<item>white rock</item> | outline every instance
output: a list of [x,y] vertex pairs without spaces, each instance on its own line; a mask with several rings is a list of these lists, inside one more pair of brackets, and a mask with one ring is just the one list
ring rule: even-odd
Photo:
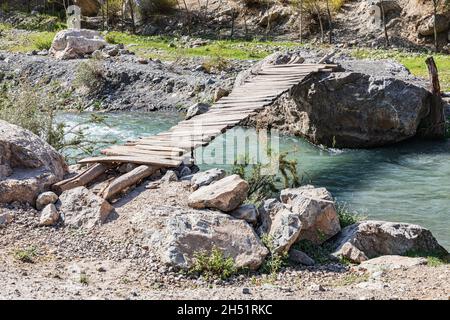
[[39,224],[42,226],[50,226],[55,224],[58,220],[60,215],[55,206],[53,203],[49,203],[41,212]]
[[49,204],[53,204],[57,202],[58,198],[58,197],[54,192],[48,191],[47,192],[41,193],[38,197],[36,201],[36,208],[37,210],[41,210]]
[[249,187],[248,183],[237,175],[232,175],[215,182],[216,183],[201,188],[191,194],[188,199],[188,205],[193,208],[200,209],[206,208],[217,209],[226,212],[236,209],[247,197]]

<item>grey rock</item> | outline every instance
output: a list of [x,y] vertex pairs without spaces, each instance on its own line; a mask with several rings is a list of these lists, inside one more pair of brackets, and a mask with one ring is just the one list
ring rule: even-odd
[[193,208],[200,209],[207,208],[218,209],[225,212],[231,211],[237,208],[247,197],[249,187],[248,183],[237,175],[232,175],[218,181],[211,185],[205,186],[200,188],[191,194],[188,199],[188,205]]
[[290,205],[293,213],[298,214],[303,227],[300,234],[298,240],[307,239],[319,245],[337,234],[341,229],[338,215],[335,208],[334,201],[331,194],[324,188],[316,188],[311,185],[308,185],[293,189],[286,189],[281,191],[280,197],[283,202]]
[[12,222],[14,218],[14,215],[10,212],[4,212],[0,211],[0,226],[4,226]]
[[230,91],[221,87],[219,87],[215,90],[214,95],[214,102],[216,102],[221,99],[221,98],[229,95],[230,93]]
[[424,254],[448,254],[446,250],[440,245],[429,230],[417,225],[411,224],[369,220],[354,224],[342,229],[341,233],[333,240],[334,250],[333,255],[344,257],[356,262],[360,262],[383,255],[404,255],[409,252],[416,252]]
[[243,204],[236,209],[230,212],[230,215],[234,217],[235,218],[244,220],[251,224],[256,224],[256,223],[258,219],[258,211],[256,207],[252,204]]
[[195,173],[191,180],[191,184],[194,190],[200,187],[208,185],[225,177],[226,173],[226,171],[222,169],[214,168],[215,169],[211,169],[201,172]]
[[36,201],[36,208],[37,210],[41,210],[49,204],[54,204],[58,200],[58,196],[53,192],[52,191],[48,191],[39,195]]
[[85,228],[91,228],[97,225],[100,225],[104,223],[109,215],[113,211],[113,207],[105,200],[84,187],[79,187],[65,191],[60,195],[59,200],[60,200],[57,204],[58,209],[63,216],[64,224],[71,227],[78,228],[82,227]]
[[428,259],[420,257],[407,257],[395,255],[385,255],[362,262],[357,268],[368,271],[372,273],[383,271],[399,269],[406,269],[419,266],[426,265]]
[[269,232],[272,222],[272,220],[276,213],[284,208],[283,204],[276,199],[272,198],[272,199],[265,199],[258,209],[259,215],[259,220],[258,224],[257,233],[260,237]]
[[[417,29],[419,35],[424,36],[430,36],[434,35],[434,30],[435,20],[433,15],[428,16],[430,17],[426,17],[420,21],[419,21]],[[439,33],[447,31],[449,27],[449,20],[445,15],[437,14],[436,17],[436,29],[437,33]]]
[[4,121],[0,120],[0,161],[1,165],[0,176],[0,203],[10,203],[15,201],[22,202],[26,202],[34,205],[35,201],[39,194],[49,190],[52,185],[62,179],[67,170],[67,166],[62,156],[52,147],[37,136],[29,131]]
[[195,213],[188,213],[180,212],[169,216],[166,221],[162,230],[149,234],[149,240],[152,247],[157,248],[162,261],[170,265],[182,268],[189,268],[193,265],[195,254],[204,251],[208,253],[215,247],[222,252],[224,256],[233,258],[236,268],[246,267],[252,270],[256,270],[263,262],[268,252],[249,224],[242,220],[235,219],[226,214],[209,212]]
[[60,215],[55,206],[52,202],[43,209],[40,216],[39,223],[42,226],[50,226],[55,224],[58,220]]
[[161,179],[161,182],[173,182],[178,181],[178,177],[174,170],[168,170],[167,171]]
[[190,106],[185,117],[185,120],[191,119],[192,117],[205,113],[209,110],[210,105],[205,103],[197,103],[191,106]]
[[184,177],[191,176],[192,172],[190,168],[186,166],[185,166],[180,170],[179,175],[180,179]]
[[272,241],[273,252],[276,253],[288,252],[290,248],[295,242],[298,239],[302,226],[299,216],[284,208],[276,213],[276,214],[272,221],[269,233],[268,233]]
[[290,249],[289,254],[289,260],[294,263],[299,264],[305,265],[307,266],[311,266],[315,264],[315,261],[305,253],[299,250],[294,249]]

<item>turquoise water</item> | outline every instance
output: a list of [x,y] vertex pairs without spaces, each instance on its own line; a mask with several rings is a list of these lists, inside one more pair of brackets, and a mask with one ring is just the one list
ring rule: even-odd
[[[413,223],[417,223],[430,229],[442,245],[450,250],[450,142],[412,141],[389,147],[366,150],[324,150],[310,144],[303,139],[292,137],[280,137],[279,146],[281,152],[286,151],[291,152],[290,157],[298,160],[299,168],[305,182],[324,187],[331,191],[336,199],[347,203],[350,208],[370,218]],[[106,121],[110,126],[99,124],[90,126],[86,131],[89,136],[96,139],[112,138],[122,141],[142,135],[156,133],[167,129],[179,121],[180,117],[172,114],[158,113],[143,114],[125,113],[123,114],[108,114]],[[208,162],[199,166],[205,168],[216,166],[230,168],[230,164],[219,165],[208,163],[211,157],[223,151],[228,135],[217,138],[206,148],[196,151],[196,160]],[[69,125],[79,123],[88,118],[89,114],[62,114],[59,118]],[[237,129],[239,136],[246,134],[252,138],[256,135],[254,130]],[[235,151],[227,148],[225,154],[234,159]],[[248,150],[255,150],[255,144],[251,141]]]

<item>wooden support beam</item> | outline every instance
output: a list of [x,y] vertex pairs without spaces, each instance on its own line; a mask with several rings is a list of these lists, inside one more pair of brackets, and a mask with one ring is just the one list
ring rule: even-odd
[[52,189],[55,193],[60,194],[65,191],[81,186],[85,186],[96,179],[105,172],[108,168],[108,166],[103,164],[97,163],[89,168],[73,177],[59,182],[53,185]]
[[129,172],[117,178],[111,182],[107,188],[103,191],[102,196],[104,199],[108,200],[117,194],[129,187],[136,184],[145,178],[149,177],[151,175],[156,172],[160,168],[146,165],[142,165]]

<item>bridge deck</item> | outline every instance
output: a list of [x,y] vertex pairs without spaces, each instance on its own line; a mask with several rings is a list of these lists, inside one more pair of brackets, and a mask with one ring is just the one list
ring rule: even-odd
[[152,165],[164,167],[177,167],[190,155],[192,150],[198,147],[207,145],[215,138],[272,103],[281,95],[313,73],[323,71],[328,71],[335,65],[319,64],[288,64],[282,65],[266,66],[253,78],[231,92],[231,94],[217,101],[208,112],[180,122],[165,132],[131,141],[122,146],[112,146],[102,151],[105,156],[101,157],[90,157],[79,161],[79,163],[130,163]]

